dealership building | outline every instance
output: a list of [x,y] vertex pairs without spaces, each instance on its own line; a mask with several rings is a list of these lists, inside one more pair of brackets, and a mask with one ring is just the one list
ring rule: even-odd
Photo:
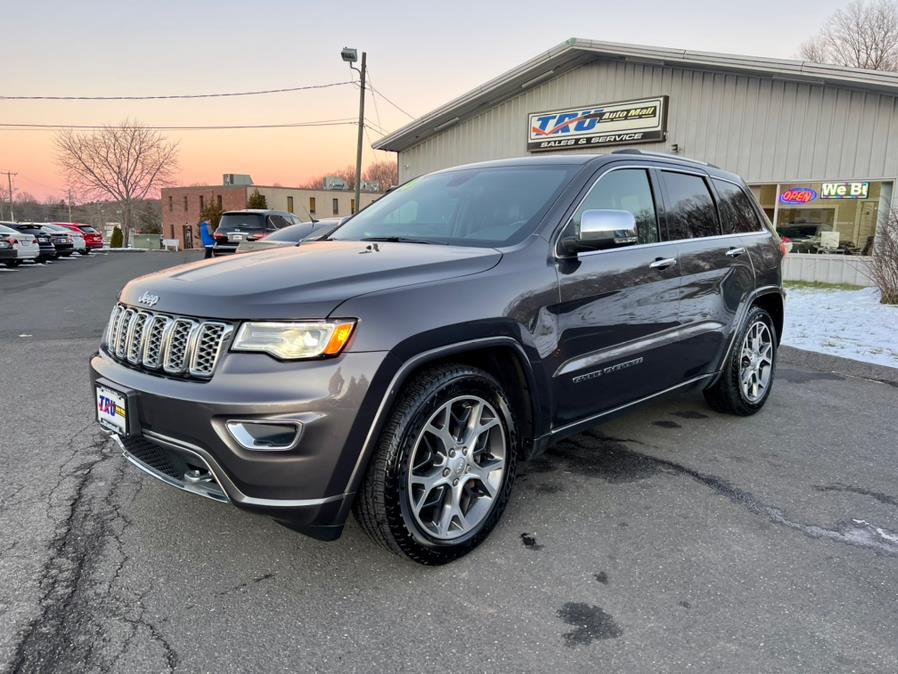
[[[793,252],[821,255],[813,261],[822,263],[827,257],[870,254],[877,227],[898,202],[898,74],[795,61],[570,39],[425,115],[375,143],[375,148],[397,152],[401,182],[436,169],[472,162],[533,154],[609,152],[626,148],[685,155],[740,174],[746,180],[777,229],[793,240]],[[822,280],[859,281],[846,269]]]
[[[224,211],[245,209],[251,195],[256,191],[265,197],[267,208],[296,214],[303,221],[349,216],[356,211],[354,191],[337,178],[325,178],[325,189],[255,185],[248,174],[223,174],[222,184],[206,186],[169,187],[161,189],[162,223],[162,234],[164,239],[177,240],[180,248],[185,249],[202,247],[198,225],[201,213],[205,207],[213,203]],[[360,196],[361,208],[365,207],[383,195],[378,184],[363,181]]]

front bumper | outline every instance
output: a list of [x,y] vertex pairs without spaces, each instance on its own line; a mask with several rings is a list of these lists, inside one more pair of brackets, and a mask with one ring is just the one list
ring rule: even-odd
[[[127,458],[153,476],[179,488],[270,516],[283,524],[318,538],[331,539],[339,535],[351,505],[350,480],[361,449],[350,438],[361,407],[366,404],[369,383],[385,358],[384,352],[346,353],[337,358],[319,361],[279,362],[263,354],[226,353],[211,380],[202,382],[163,377],[126,367],[102,352],[90,359],[91,381],[127,394],[130,437],[118,439]],[[296,447],[282,451],[247,450],[227,431],[226,422],[232,419],[302,423],[302,434]],[[188,469],[207,470],[214,482],[187,480]],[[164,458],[162,471],[151,459],[155,456]]]

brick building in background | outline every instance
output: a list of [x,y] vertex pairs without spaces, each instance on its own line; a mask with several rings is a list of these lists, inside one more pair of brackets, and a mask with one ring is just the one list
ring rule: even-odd
[[[289,187],[253,185],[249,177],[225,173],[222,185],[163,188],[161,192],[162,220],[163,225],[162,236],[166,239],[177,239],[182,249],[201,247],[198,223],[202,209],[211,203],[217,203],[223,211],[244,209],[251,194],[256,190],[266,198],[268,208],[295,213],[302,221],[349,216],[355,209],[354,191],[343,189],[309,189]],[[362,209],[382,196],[382,191],[363,190],[360,198]]]

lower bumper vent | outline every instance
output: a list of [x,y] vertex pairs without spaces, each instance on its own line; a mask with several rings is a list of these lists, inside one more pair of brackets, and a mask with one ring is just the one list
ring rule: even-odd
[[128,460],[146,473],[174,487],[224,503],[229,500],[226,494],[215,478],[207,463],[198,455],[161,446],[143,437],[125,438],[114,436],[122,449],[124,455]]

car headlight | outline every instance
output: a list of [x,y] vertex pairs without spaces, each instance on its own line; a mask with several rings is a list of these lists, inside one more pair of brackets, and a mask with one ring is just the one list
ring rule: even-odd
[[335,320],[329,321],[276,322],[246,322],[242,324],[231,347],[232,351],[263,352],[280,359],[289,360],[338,355],[348,341],[356,324],[354,320]]

